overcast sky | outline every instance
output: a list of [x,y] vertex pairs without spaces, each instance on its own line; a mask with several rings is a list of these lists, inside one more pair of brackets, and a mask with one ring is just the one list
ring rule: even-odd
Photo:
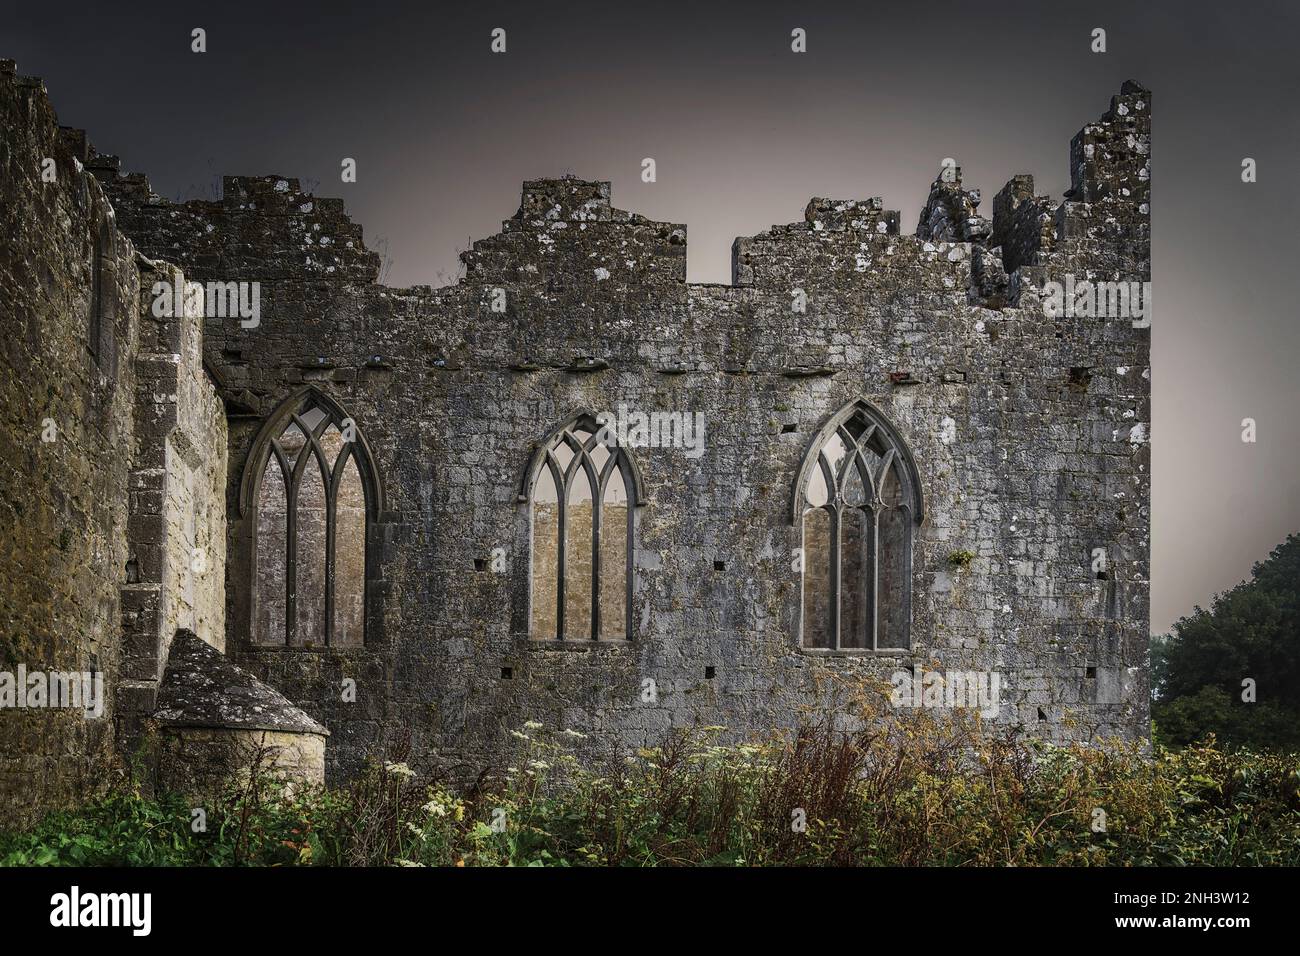
[[[799,219],[809,197],[882,197],[910,232],[942,157],[956,157],[967,185],[983,189],[987,216],[993,196],[1013,173],[1032,172],[1039,192],[1059,196],[1068,185],[1068,140],[1084,123],[1098,118],[1124,79],[1135,78],[1153,90],[1153,631],[1237,582],[1300,522],[1300,329],[1292,289],[1300,192],[1296,186],[1299,5],[1290,4],[1102,3],[906,3],[884,11],[869,3],[463,4],[445,12],[428,3],[305,4],[293,13],[268,3],[17,4],[0,0],[0,54],[46,82],[62,124],[86,128],[98,149],[121,156],[126,170],[147,172],[156,191],[170,198],[208,197],[221,174],[280,174],[318,183],[321,195],[342,196],[371,243],[391,260],[384,279],[391,285],[443,284],[458,275],[457,252],[515,213],[522,179],[565,174],[612,181],[615,204],[655,219],[688,224],[690,280],[727,283],[732,239]],[[342,157],[358,159],[358,183],[339,182]],[[1259,182],[1240,182],[1241,159],[1257,159]],[[208,53],[190,53],[192,28],[206,28]],[[808,53],[789,52],[793,27],[807,30]],[[656,158],[658,182],[640,182],[642,158]],[[489,52],[494,27],[507,30],[507,53]],[[1094,27],[1107,29],[1107,53],[1088,49]],[[1241,420],[1256,419],[1258,442],[1241,442]]]

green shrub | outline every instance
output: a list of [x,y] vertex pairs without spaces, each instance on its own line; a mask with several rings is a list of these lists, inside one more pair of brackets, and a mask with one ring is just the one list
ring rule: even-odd
[[1300,762],[1295,755],[1219,749],[1214,742],[1151,755],[1135,745],[1059,746],[985,733],[977,722],[910,714],[865,722],[862,730],[843,734],[818,723],[760,743],[719,746],[720,727],[672,734],[660,745],[614,761],[582,763],[570,751],[576,735],[531,723],[515,733],[519,752],[512,765],[459,793],[440,785],[418,785],[405,763],[375,763],[350,787],[285,793],[274,787],[234,789],[207,808],[207,832],[192,832],[192,805],[175,795],[149,801],[131,793],[113,794],[76,812],[51,815],[32,832],[0,836],[0,862],[10,865],[341,865],[514,866],[811,865],[1300,865]]

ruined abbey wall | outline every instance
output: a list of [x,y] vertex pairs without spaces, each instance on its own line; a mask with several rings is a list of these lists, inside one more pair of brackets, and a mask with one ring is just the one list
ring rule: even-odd
[[[1071,149],[1072,190],[1062,201],[1034,195],[1031,177],[1017,177],[995,198],[991,222],[958,170],[935,179],[916,235],[878,200],[812,200],[801,221],[735,242],[733,285],[686,283],[686,228],[616,209],[607,184],[569,179],[525,182],[518,214],[465,254],[465,277],[451,287],[392,289],[377,285],[378,262],[336,200],[313,198],[288,177],[226,178],[222,200],[170,204],[106,155],[91,159],[124,231],[146,257],[174,264],[196,281],[260,282],[260,319],[255,328],[219,316],[204,319],[203,354],[227,411],[225,654],[329,728],[325,765],[336,780],[408,736],[415,768],[466,777],[507,758],[511,731],[530,719],[586,735],[575,746],[596,751],[657,741],[669,727],[720,725],[731,740],[795,723],[804,705],[831,702],[835,678],[884,680],[910,667],[1000,672],[1004,688],[998,722],[1057,740],[1146,735],[1149,519],[1149,329],[1125,317],[1049,316],[1041,289],[1056,276],[1149,280],[1149,93],[1128,83],[1101,121],[1086,126]],[[366,438],[381,487],[367,543],[366,639],[363,646],[257,646],[251,639],[253,513],[241,503],[241,486],[258,431],[284,401],[311,388],[343,407]],[[800,644],[800,527],[792,518],[793,485],[812,437],[834,412],[861,398],[882,412],[912,451],[925,506],[912,558],[911,649],[891,652],[806,648]],[[576,414],[618,410],[701,412],[706,430],[701,455],[674,448],[629,448],[643,485],[636,516],[630,639],[554,642],[529,637],[532,528],[521,490],[538,444]]]
[[[136,354],[135,441],[131,456],[129,534],[130,550],[122,592],[123,666],[116,692],[129,722],[153,713],[173,638],[179,629],[188,629],[219,650],[225,646],[225,506],[227,429],[223,405],[202,363],[202,315],[194,309],[178,308],[175,300],[155,310],[154,287],[183,288],[187,278],[172,265],[140,263],[139,342]],[[121,742],[129,747],[134,725]]]
[[153,712],[171,638],[180,626],[193,629],[218,648],[224,644],[226,431],[224,408],[203,368],[201,316],[153,315],[151,289],[155,281],[183,282],[175,267],[146,262],[118,226],[114,210],[88,165],[92,151],[80,132],[59,128],[40,81],[18,76],[12,61],[0,61],[0,236],[0,294],[6,331],[0,390],[0,673],[88,674],[102,682],[103,698],[90,716],[83,707],[19,706],[0,697],[0,803],[7,821],[21,822],[44,810],[81,802],[110,784],[123,766],[121,745],[137,721]]
[[15,708],[0,711],[0,805],[22,820],[44,805],[64,805],[83,799],[100,787],[114,756],[111,692],[120,661],[119,593],[128,556],[126,537],[135,374],[131,359],[138,337],[136,306],[139,283],[131,244],[116,228],[100,185],[83,170],[74,145],[64,143],[40,82],[18,77],[11,62],[0,62],[0,293],[5,331],[0,357],[0,631],[0,672],[98,672],[111,696],[103,718],[89,720],[77,709]]
[[[594,746],[643,744],[673,725],[724,725],[734,737],[789,723],[832,674],[883,677],[910,666],[1001,671],[1008,689],[999,719],[1057,739],[1145,733],[1149,449],[1149,331],[1126,318],[1055,318],[1046,314],[1038,289],[1056,273],[1129,280],[1149,279],[1149,94],[1130,85],[1099,124],[1086,126],[1072,149],[1073,192],[1062,202],[1034,196],[1031,177],[1016,177],[996,200],[993,221],[979,218],[977,195],[957,181],[936,180],[917,235],[906,235],[882,202],[813,200],[801,222],[736,242],[733,286],[692,285],[685,282],[686,229],[617,210],[605,184],[569,180],[526,182],[518,215],[465,255],[466,277],[452,288],[383,289],[354,226],[288,178],[227,179],[222,202],[172,205],[150,197],[141,178],[120,179],[133,234],[202,279],[262,280],[262,321],[255,331],[208,319],[205,352],[241,410],[232,416],[230,474],[239,475],[260,421],[291,393],[310,385],[338,399],[374,447],[386,499],[371,579],[368,641],[363,648],[254,648],[248,644],[244,590],[251,578],[232,498],[227,652],[330,727],[329,766],[342,773],[408,730],[418,765],[476,767],[502,753],[511,729],[530,719],[583,732]],[[913,648],[905,654],[820,652],[799,647],[799,578],[791,559],[802,538],[790,515],[791,486],[810,437],[830,413],[864,396],[895,423],[914,452],[926,503],[913,563]],[[530,528],[520,480],[537,443],[574,413],[620,408],[704,413],[704,454],[649,447],[632,451],[646,487],[637,515],[633,637],[627,642],[544,642],[528,639]],[[358,683],[355,702],[338,692],[346,678]],[[792,311],[792,290],[805,291],[806,311]],[[506,311],[491,309],[503,289]]]

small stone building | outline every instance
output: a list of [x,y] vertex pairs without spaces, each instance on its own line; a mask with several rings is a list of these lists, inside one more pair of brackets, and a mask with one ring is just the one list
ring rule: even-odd
[[[446,288],[389,288],[341,200],[309,196],[291,177],[226,177],[220,200],[171,203],[56,120],[41,85],[1,61],[0,285],[8,324],[0,397],[0,660],[103,674],[111,702],[103,719],[46,710],[0,712],[0,804],[24,813],[85,797],[151,733],[164,735],[166,759],[213,768],[249,734],[275,748],[296,777],[342,780],[401,739],[416,770],[464,777],[506,758],[511,730],[530,720],[580,732],[578,748],[639,747],[677,726],[722,726],[732,741],[795,723],[804,709],[833,707],[836,682],[887,681],[900,670],[999,674],[998,723],[1057,740],[1144,737],[1148,719],[1150,323],[1131,309],[1149,277],[1150,93],[1131,81],[1070,144],[1071,189],[1062,200],[1036,195],[1032,176],[1015,176],[993,199],[991,220],[955,165],[939,170],[914,233],[878,200],[811,200],[801,221],[735,240],[731,285],[686,282],[686,228],[615,208],[608,184],[567,178],[524,182],[518,213],[463,255],[465,276]],[[162,770],[182,787],[189,769]]]

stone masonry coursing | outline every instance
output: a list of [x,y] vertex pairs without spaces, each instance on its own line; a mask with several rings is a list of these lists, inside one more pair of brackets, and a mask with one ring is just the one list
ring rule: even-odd
[[0,307],[5,325],[0,370],[0,671],[93,672],[104,676],[110,699],[103,718],[91,721],[73,709],[6,709],[0,712],[0,804],[6,819],[26,819],[44,807],[78,802],[96,790],[114,759],[112,688],[122,651],[118,623],[118,593],[128,556],[126,530],[135,379],[131,357],[139,334],[135,304],[139,286],[132,246],[117,229],[102,189],[62,138],[40,81],[18,77],[11,62],[0,61],[0,238]]
[[[898,669],[999,671],[1004,687],[998,722],[1054,740],[1147,735],[1150,418],[1149,329],[1125,316],[1052,317],[1041,291],[1053,279],[1149,281],[1150,93],[1128,82],[1100,120],[1085,127],[1071,146],[1072,190],[1060,201],[1035,195],[1031,176],[1016,176],[995,198],[991,222],[979,216],[980,195],[952,169],[936,178],[915,236],[878,200],[812,200],[801,222],[735,241],[731,286],[686,282],[686,228],[615,209],[608,184],[568,179],[525,182],[518,214],[463,255],[466,275],[451,287],[395,289],[376,284],[380,264],[338,202],[309,196],[289,177],[226,178],[222,200],[170,204],[106,155],[89,158],[124,232],[146,258],[173,263],[192,280],[261,283],[260,325],[207,317],[202,350],[227,414],[225,654],[327,728],[326,775],[340,780],[405,739],[417,770],[469,776],[508,757],[511,730],[529,720],[586,734],[577,746],[595,751],[654,743],[671,727],[722,726],[733,741],[796,722],[803,704],[828,704],[827,677],[886,679]],[[304,388],[329,397],[354,420],[372,451],[382,505],[367,534],[366,643],[358,647],[256,647],[250,639],[253,512],[241,507],[240,487],[263,422]],[[792,486],[812,437],[833,413],[864,398],[891,422],[914,456],[926,514],[913,539],[911,648],[902,652],[817,652],[800,646],[800,577],[791,561],[802,531],[791,519]],[[702,412],[706,442],[698,458],[675,448],[630,448],[645,496],[636,508],[631,639],[624,641],[538,641],[529,636],[530,519],[520,491],[537,446],[577,414],[619,410]]]
[[[203,363],[201,316],[154,311],[154,282],[184,283],[179,269],[144,258],[117,226],[114,210],[88,166],[91,148],[80,131],[60,129],[40,81],[18,76],[13,61],[0,61],[0,301],[6,334],[0,388],[0,809],[5,825],[26,823],[46,810],[80,803],[107,787],[134,757],[144,722],[155,713],[163,676],[186,677],[169,658],[173,635],[185,628],[218,650],[225,645],[226,410]],[[26,694],[21,708],[11,682],[20,670],[27,675],[83,675],[104,687],[97,714]],[[291,717],[261,721],[274,739],[299,731]],[[204,732],[214,739],[248,734],[247,728],[211,722]],[[291,715],[290,704],[274,694],[271,717]],[[323,736],[312,731],[303,749],[321,748]]]

